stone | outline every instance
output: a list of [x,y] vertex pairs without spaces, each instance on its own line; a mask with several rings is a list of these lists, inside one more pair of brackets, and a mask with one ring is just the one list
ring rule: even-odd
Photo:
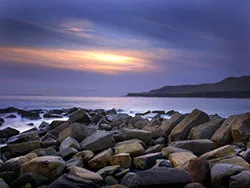
[[115,177],[119,179],[122,179],[126,174],[130,172],[130,169],[129,168],[125,169],[123,169],[121,168],[119,172],[115,173],[114,176]]
[[98,154],[92,158],[92,159],[88,161],[88,164],[91,169],[99,169],[103,168],[108,165],[110,160],[113,155],[113,152],[111,148],[108,149]]
[[205,188],[202,184],[195,182],[194,183],[190,183],[184,186],[183,188]]
[[31,160],[27,162],[22,165],[22,171],[24,174],[27,173],[37,173],[47,177],[51,179],[53,179],[61,175],[63,172],[65,168],[65,164],[64,160],[60,157],[54,156],[44,156],[42,157],[38,157]]
[[79,151],[74,148],[67,148],[62,150],[61,150],[56,153],[56,154],[54,155],[59,156],[65,160],[68,160],[69,159]]
[[6,121],[4,119],[0,117],[0,125],[1,125]]
[[242,114],[238,115],[238,117],[236,121],[232,124],[231,129],[232,139],[233,137],[234,142],[240,142],[247,143],[250,137],[250,127],[249,129],[250,121],[250,113],[244,113],[246,114]]
[[22,118],[28,118],[26,119],[36,120],[41,119],[39,112],[40,111],[32,110],[27,111],[23,110],[20,110],[18,113],[20,114]]
[[[149,120],[147,119],[145,119],[140,116],[139,115],[140,119],[140,120],[137,121],[132,124],[134,127],[135,128],[139,129],[143,129],[149,122]],[[135,115],[134,119],[136,117]]]
[[120,165],[116,165],[112,166],[107,166],[97,171],[97,175],[98,174],[104,178],[110,175],[113,175],[115,172],[116,171],[120,168]]
[[32,151],[32,152],[37,154],[37,156],[42,156],[55,155],[57,152],[54,148],[50,147],[46,148],[40,148]]
[[120,183],[112,176],[107,176],[107,178],[106,176],[104,180],[107,185],[117,185]]
[[13,119],[11,118],[16,118],[17,116],[13,114],[11,114],[7,116],[4,118]]
[[106,123],[103,123],[99,125],[100,128],[107,131],[111,131],[112,130],[112,126],[111,125]]
[[96,129],[94,128],[89,127],[83,124],[76,123],[72,123],[74,124],[71,124],[65,129],[60,132],[58,136],[58,139],[61,143],[65,138],[70,137],[71,137],[75,139],[80,142],[86,138],[91,135],[95,132],[96,132]]
[[90,117],[89,116],[86,112],[86,111],[81,109],[79,110],[74,112],[70,115],[69,120],[69,121],[73,123],[74,122],[82,123],[87,124],[91,123]]
[[155,166],[152,168],[157,167],[162,167],[173,168],[173,166],[171,162],[171,161],[164,159],[157,159],[156,162]]
[[210,139],[218,128],[220,127],[225,120],[225,119],[218,117],[214,117],[210,119],[211,120],[207,122],[192,128],[188,136],[188,139]]
[[11,185],[20,175],[20,173],[16,171],[2,171],[4,172],[0,172],[0,179],[2,179],[9,185]]
[[157,152],[159,153],[153,153],[137,157],[134,158],[133,161],[134,166],[138,169],[143,169],[143,170],[151,168],[155,165],[157,159],[162,159],[163,157],[161,153],[162,152]]
[[245,170],[247,171],[243,171],[236,175],[231,176],[229,182],[229,188],[249,188],[250,186],[250,170]]
[[129,118],[130,116],[128,114],[122,113],[118,113],[120,114],[107,115],[106,117],[108,121],[113,122],[122,120],[126,119],[125,120]]
[[161,128],[162,121],[158,118],[154,118],[156,119],[152,119],[143,129],[144,130],[150,132],[152,136],[152,138],[156,139],[157,138],[164,136],[164,133]]
[[88,162],[92,157],[93,159],[94,153],[92,151],[88,150],[83,150],[85,151],[81,151],[74,155],[73,157],[76,158],[81,158],[83,162],[84,163]]
[[169,159],[173,165],[175,167],[179,167],[181,166],[188,161],[197,157],[193,154],[189,152],[176,152],[178,153],[173,153],[169,155]]
[[118,165],[124,168],[128,168],[131,167],[132,163],[132,160],[129,153],[118,153],[120,154],[113,155],[110,161],[110,164],[113,165]]
[[250,148],[249,148],[244,152],[243,157],[250,165]]
[[195,155],[199,156],[212,150],[216,149],[216,147],[215,143],[207,139],[198,139],[196,140],[186,140],[173,142],[169,144],[169,146],[173,146],[179,148],[185,149],[190,151],[194,153]]
[[115,154],[124,153],[128,153],[132,156],[134,157],[142,155],[145,153],[145,150],[141,143],[137,142],[133,142],[135,143],[120,144],[118,143],[115,148]]
[[19,133],[19,131],[10,127],[6,127],[8,128],[5,128],[1,130],[0,131],[0,138],[4,138],[7,139],[12,136],[18,135]]
[[245,168],[247,170],[249,170],[250,168],[249,162],[248,164],[242,157],[237,156],[235,157],[234,157],[223,159],[217,162],[216,164],[222,163],[225,164],[229,164],[241,166]]
[[204,112],[201,111],[197,109],[196,109],[192,111],[192,113],[187,116],[176,126],[175,127],[171,132],[169,136],[169,142],[182,140],[186,140],[188,136],[191,129],[196,126],[206,122],[210,120],[209,116]]
[[8,183],[7,185],[3,179],[0,179],[0,187],[3,188],[9,188]]
[[191,151],[184,149],[178,148],[173,146],[169,146],[164,148],[161,150],[162,155],[166,158],[169,158],[169,155],[173,153],[182,152],[188,152],[193,153]]
[[0,109],[0,114],[11,113],[15,113],[20,111],[20,109],[13,107],[6,107],[8,108],[4,108]]
[[74,158],[69,159],[71,160],[66,161],[66,167],[69,169],[75,166],[79,167],[83,167],[84,166],[83,163],[82,158],[76,157]]
[[160,137],[156,139],[151,142],[152,145],[162,144],[163,146],[166,142],[166,139],[164,137]]
[[118,142],[128,140],[134,139],[138,139],[144,142],[145,143],[147,143],[151,141],[152,139],[152,134],[148,131],[136,129],[127,129],[125,128],[120,130],[120,135],[115,137],[115,138]]
[[68,174],[64,174],[61,176],[49,185],[48,188],[99,188],[98,184],[97,186],[93,181],[88,180],[75,176]]
[[211,169],[211,183],[213,188],[217,188],[228,187],[229,181],[230,176],[235,175],[243,171],[244,169],[244,167],[236,165],[226,164],[215,164]]
[[137,172],[135,177],[135,181],[139,188],[140,187],[155,187],[166,186],[170,185],[174,187],[182,187],[188,183],[193,182],[193,180],[191,176],[184,170],[182,169],[174,168],[156,167],[158,168],[153,168],[148,170],[140,171]]
[[46,177],[42,175],[34,173],[28,173],[26,174],[25,174],[21,176],[15,181],[11,184],[11,188],[30,187],[38,187],[43,185],[47,185],[52,181]]
[[236,151],[235,153],[234,146],[232,145],[225,145],[227,146],[223,146],[211,151],[204,154],[199,157],[204,158],[208,160],[212,160],[217,158],[221,158],[230,157],[236,156]]
[[55,120],[53,121],[49,124],[50,129],[49,127],[49,129],[53,130],[54,129],[65,123],[70,124],[66,121],[60,120]]
[[123,185],[129,188],[137,188],[137,186],[136,173],[130,172],[126,174],[123,178],[121,182],[121,185]]
[[23,133],[10,137],[7,142],[8,144],[12,144],[25,142],[34,141],[40,141],[40,138],[37,132],[32,131],[32,132]]
[[[60,121],[59,125],[53,129],[48,132],[49,133],[55,136],[56,136],[56,139],[59,135],[59,133],[66,129],[70,127],[71,123],[70,125],[70,122],[63,122],[65,121],[62,122]],[[53,121],[50,125],[50,127],[52,123],[53,125]],[[63,140],[64,139],[60,140],[63,141]],[[67,136],[64,138],[65,139]]]
[[104,150],[111,147],[115,146],[116,143],[112,134],[112,133],[104,131],[97,131],[97,132],[93,134],[85,139],[80,143],[82,149],[90,150],[94,152],[96,152]]
[[97,181],[101,181],[103,180],[102,176],[99,175],[99,174],[88,170],[80,167],[72,167],[70,170],[69,174],[82,178],[88,180],[95,181],[99,182]]
[[146,149],[145,154],[156,153],[157,152],[161,152],[161,151],[164,147],[164,145],[160,144],[156,144],[158,145],[151,146]]
[[62,142],[61,141],[60,148],[58,149],[63,150],[70,147],[73,148],[77,149],[75,150],[80,150],[81,148],[79,142],[75,139],[71,137],[69,137],[65,138]]

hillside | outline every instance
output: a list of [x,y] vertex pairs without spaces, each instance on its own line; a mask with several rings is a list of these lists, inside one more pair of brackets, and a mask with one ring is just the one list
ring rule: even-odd
[[128,93],[127,97],[128,96],[132,96],[153,97],[198,97],[219,98],[250,98],[250,76],[244,76],[242,77],[230,77],[216,83],[203,84],[195,85],[183,85],[169,86],[165,86],[161,88],[152,90],[148,92],[136,93]]

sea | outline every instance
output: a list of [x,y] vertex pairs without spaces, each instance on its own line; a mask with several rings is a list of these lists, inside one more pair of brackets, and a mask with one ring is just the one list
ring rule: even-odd
[[[127,113],[133,116],[139,112],[144,112],[150,110],[162,110],[166,111],[173,110],[177,111],[181,113],[190,113],[193,109],[197,108],[209,114],[217,114],[225,118],[231,115],[243,113],[250,112],[250,99],[233,99],[211,98],[156,98],[134,97],[77,97],[45,96],[21,96],[14,95],[10,96],[0,96],[0,108],[12,107],[16,107],[22,109],[28,110],[35,109],[43,109],[47,110],[52,109],[58,109],[75,107],[79,107],[87,109],[104,109],[106,110],[114,108],[121,113]],[[4,118],[4,124],[0,128],[1,129],[8,127],[12,127],[17,129],[22,132],[33,127],[26,124],[33,123],[36,127],[43,121],[50,123],[55,119],[49,119],[45,118],[38,120],[31,120],[22,118],[16,114],[18,118],[8,119],[5,118],[8,114],[0,114],[0,117]],[[67,117],[56,119],[59,120],[67,120]]]

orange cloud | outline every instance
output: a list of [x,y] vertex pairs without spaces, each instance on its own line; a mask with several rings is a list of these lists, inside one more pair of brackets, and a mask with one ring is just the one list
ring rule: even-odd
[[144,52],[136,51],[109,51],[105,50],[101,51],[97,50],[76,50],[54,49],[31,48],[17,47],[0,47],[0,60],[10,62],[14,62],[32,64],[41,65],[59,68],[65,68],[69,69],[89,71],[94,72],[99,72],[109,74],[116,74],[122,72],[147,72],[159,70],[159,67],[155,66],[146,58],[150,58],[148,54]]

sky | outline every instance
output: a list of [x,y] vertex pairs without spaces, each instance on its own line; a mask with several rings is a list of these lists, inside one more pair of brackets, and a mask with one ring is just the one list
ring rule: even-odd
[[168,85],[193,84],[217,82],[227,77],[236,76],[250,75],[250,0],[239,1],[229,0],[112,0],[0,0],[0,94],[33,94],[71,96],[123,96],[130,92],[142,92]]

